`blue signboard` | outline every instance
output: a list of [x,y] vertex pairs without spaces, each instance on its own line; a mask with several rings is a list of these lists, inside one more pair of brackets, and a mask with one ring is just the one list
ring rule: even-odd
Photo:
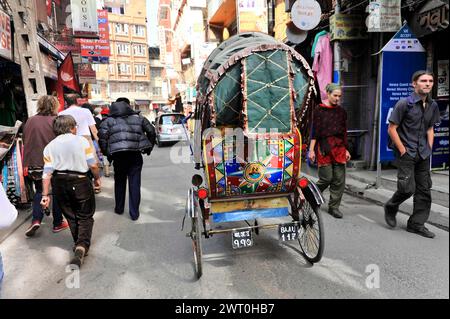
[[433,145],[432,155],[431,160],[431,169],[448,169],[449,165],[449,99],[446,100],[438,100],[437,102],[439,106],[440,114],[440,119],[441,123],[435,126],[435,137]]
[[382,50],[382,71],[380,91],[380,116],[379,139],[379,162],[386,162],[394,160],[394,154],[392,150],[388,148],[388,135],[387,131],[389,122],[388,119],[395,105],[400,99],[405,98],[412,93],[411,79],[412,75],[415,71],[425,69],[426,67],[426,56],[425,51],[419,41],[412,33],[409,27],[405,24],[386,45]]

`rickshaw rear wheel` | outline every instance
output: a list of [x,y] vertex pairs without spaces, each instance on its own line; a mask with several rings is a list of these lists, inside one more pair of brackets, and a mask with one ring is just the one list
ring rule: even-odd
[[202,276],[202,255],[201,236],[200,221],[199,223],[198,217],[193,217],[192,220],[192,228],[191,233],[192,245],[193,249],[194,263],[196,275],[198,279]]
[[300,209],[300,225],[298,241],[304,257],[307,260],[311,263],[315,263],[320,261],[322,257],[324,248],[324,236],[323,225],[319,209],[320,206],[310,202],[306,199]]

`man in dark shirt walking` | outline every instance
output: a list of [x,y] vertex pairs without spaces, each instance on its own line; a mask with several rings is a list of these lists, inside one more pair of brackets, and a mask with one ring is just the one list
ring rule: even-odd
[[392,146],[398,165],[398,174],[397,191],[389,201],[384,205],[386,223],[392,228],[396,227],[396,214],[401,203],[414,195],[414,201],[413,212],[407,223],[407,231],[421,235],[428,238],[434,238],[435,234],[428,230],[424,225],[430,215],[431,201],[430,157],[432,150],[434,135],[434,125],[440,122],[440,116],[437,103],[429,96],[434,83],[432,73],[425,71],[416,71],[411,78],[414,91],[408,98],[398,101],[394,108],[389,119],[388,133],[392,142]]

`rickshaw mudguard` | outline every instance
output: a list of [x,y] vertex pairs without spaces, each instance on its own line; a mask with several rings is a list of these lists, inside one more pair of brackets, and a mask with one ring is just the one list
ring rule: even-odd
[[288,216],[289,214],[289,202],[287,197],[277,197],[273,198],[249,199],[243,199],[232,201],[211,202],[211,211],[214,223],[223,222],[230,222],[235,221],[250,220],[258,218],[272,218]]
[[309,180],[309,182],[306,188],[302,189],[301,190],[305,198],[310,204],[314,203],[319,207],[323,204],[324,204],[325,201],[322,194],[319,189],[315,183]]

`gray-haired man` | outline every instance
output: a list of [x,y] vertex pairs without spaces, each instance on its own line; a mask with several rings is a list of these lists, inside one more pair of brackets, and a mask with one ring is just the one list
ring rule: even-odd
[[54,120],[53,129],[57,137],[46,146],[43,153],[44,157],[43,190],[41,205],[45,208],[50,204],[49,190],[51,181],[54,196],[69,224],[73,239],[75,243],[74,256],[70,263],[80,267],[86,254],[90,248],[92,231],[94,221],[93,216],[95,212],[95,199],[93,186],[87,174],[90,168],[95,178],[95,186],[100,186],[99,170],[94,155],[94,149],[84,137],[76,135],[77,131],[77,125],[75,119],[69,115],[61,115]]

